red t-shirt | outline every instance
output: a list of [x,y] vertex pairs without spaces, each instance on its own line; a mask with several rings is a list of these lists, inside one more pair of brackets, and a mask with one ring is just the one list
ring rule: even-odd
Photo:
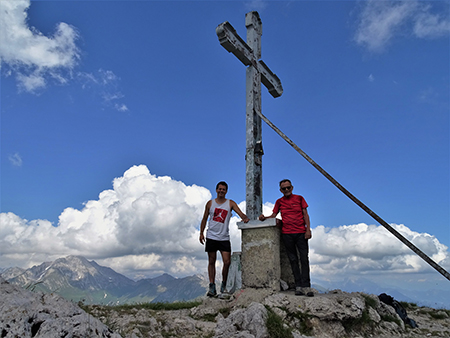
[[303,197],[299,195],[292,194],[287,198],[284,196],[277,200],[273,209],[273,213],[277,214],[281,211],[281,215],[283,224],[282,229],[282,233],[288,234],[299,233],[306,233],[305,221],[303,215],[303,209],[307,209],[308,205]]

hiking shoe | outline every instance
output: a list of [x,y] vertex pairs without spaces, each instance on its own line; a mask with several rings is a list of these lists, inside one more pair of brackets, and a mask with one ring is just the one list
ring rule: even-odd
[[207,295],[209,297],[216,297],[217,295],[215,283],[210,283],[209,285],[209,289]]
[[314,297],[314,293],[312,288],[308,287],[306,288],[302,288],[302,290],[306,296],[310,297]]
[[226,282],[222,281],[221,286],[220,292],[223,293],[227,292],[226,291]]
[[295,294],[296,296],[300,296],[305,295],[305,294],[302,289],[301,287],[296,287],[295,290]]

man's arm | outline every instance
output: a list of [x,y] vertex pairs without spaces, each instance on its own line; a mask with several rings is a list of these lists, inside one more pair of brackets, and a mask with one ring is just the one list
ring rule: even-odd
[[306,208],[302,209],[303,216],[305,223],[306,232],[305,235],[305,239],[309,239],[313,236],[312,235],[310,227],[310,220],[308,212]]
[[262,213],[259,217],[259,220],[261,221],[265,221],[263,220],[270,218],[274,218],[276,217],[278,213],[273,213],[269,216],[264,216]]
[[201,223],[199,240],[202,245],[204,244],[205,240],[204,234],[203,233],[206,227],[207,220],[209,215],[209,210],[211,206],[212,201],[211,200],[206,203],[205,208],[204,214]]
[[231,209],[235,211],[241,218],[244,223],[250,222],[247,216],[242,212],[236,203],[232,200],[230,200],[230,203]]
[[[268,218],[276,218],[277,214],[278,215],[280,207],[279,206],[279,200],[276,201],[272,214],[269,216],[264,216],[264,214],[262,214],[259,216],[259,220],[262,221],[263,221]],[[276,210],[278,211],[275,211]]]

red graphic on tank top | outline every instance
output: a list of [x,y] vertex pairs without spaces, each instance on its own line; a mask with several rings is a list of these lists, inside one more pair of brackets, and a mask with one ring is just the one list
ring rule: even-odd
[[214,213],[213,220],[217,222],[224,223],[228,213],[228,211],[223,209],[217,208],[215,208]]

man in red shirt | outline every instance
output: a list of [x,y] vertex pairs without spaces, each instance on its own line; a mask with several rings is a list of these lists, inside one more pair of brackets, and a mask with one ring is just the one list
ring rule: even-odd
[[[267,218],[275,218],[281,211],[282,222],[281,237],[286,249],[293,273],[296,287],[295,294],[300,295],[315,296],[312,291],[310,282],[309,253],[308,240],[312,237],[311,233],[309,216],[307,210],[308,205],[303,197],[292,193],[293,187],[290,180],[285,179],[280,182],[280,190],[284,196],[277,200],[273,209],[273,213],[266,218],[263,214],[258,217],[262,222]],[[297,254],[297,248],[299,253],[301,270],[299,266],[299,258]]]

